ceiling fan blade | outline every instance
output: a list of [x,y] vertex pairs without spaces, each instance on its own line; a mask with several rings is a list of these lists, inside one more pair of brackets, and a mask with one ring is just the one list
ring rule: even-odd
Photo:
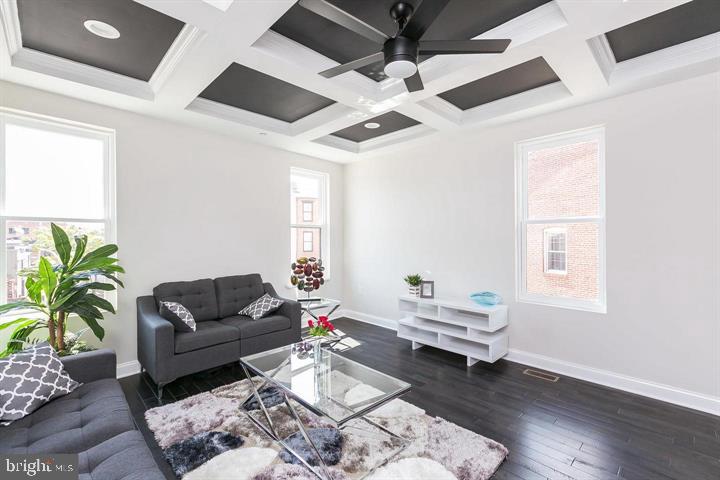
[[388,38],[385,34],[371,26],[352,16],[325,0],[299,0],[298,4],[304,8],[352,31],[379,44],[383,44]]
[[326,78],[331,78],[344,73],[378,62],[383,61],[385,55],[381,52],[373,54],[341,65],[340,65],[321,72],[319,74]]
[[417,72],[412,76],[404,79],[404,81],[408,91],[411,92],[419,91],[425,89],[421,78],[419,72]]
[[471,54],[494,53],[503,53],[508,47],[511,42],[510,39],[479,39],[475,40],[440,40],[436,41],[432,40],[419,42],[419,53],[427,55],[432,54]]
[[422,1],[410,18],[407,24],[398,34],[415,40],[419,40],[425,32],[440,14],[449,2],[449,0],[422,0]]

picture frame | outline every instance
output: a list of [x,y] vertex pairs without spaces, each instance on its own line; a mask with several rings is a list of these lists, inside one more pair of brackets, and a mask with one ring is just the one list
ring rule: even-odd
[[420,298],[426,298],[430,299],[434,298],[434,281],[430,281],[422,280],[420,287]]

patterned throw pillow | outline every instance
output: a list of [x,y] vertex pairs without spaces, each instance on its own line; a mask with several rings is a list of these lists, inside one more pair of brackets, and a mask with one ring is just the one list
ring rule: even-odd
[[46,341],[4,358],[0,358],[0,424],[5,425],[22,418],[36,410],[52,399],[68,394],[78,387],[79,383],[71,379],[63,369],[63,364],[55,351]]
[[259,319],[276,310],[284,303],[284,301],[273,297],[268,294],[267,293],[242,309],[238,314],[248,316],[255,320]]
[[181,304],[176,302],[170,302],[160,301],[160,315],[164,318],[172,323],[177,331],[184,332],[192,332],[196,331],[196,323],[192,314],[188,309]]

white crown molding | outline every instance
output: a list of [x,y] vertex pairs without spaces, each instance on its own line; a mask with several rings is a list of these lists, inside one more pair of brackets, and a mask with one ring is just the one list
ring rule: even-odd
[[191,50],[191,48],[203,39],[205,35],[196,27],[186,24],[182,29],[164,56],[151,77],[148,82],[153,92],[158,93],[166,81],[176,68],[181,59]]
[[608,84],[609,84],[611,75],[617,65],[616,59],[605,34],[602,34],[595,37],[588,39],[587,42],[592,54]]
[[[272,30],[268,30],[252,45],[252,49],[313,73],[319,76],[319,72],[339,65],[339,63],[319,53]],[[353,71],[331,79],[325,79],[321,77],[324,82],[331,82],[361,96],[375,101],[379,100],[378,83],[357,72]]]
[[354,142],[334,135],[329,135],[313,140],[316,143],[326,146],[339,149],[348,152],[358,154],[360,151],[359,147],[359,143]]
[[107,90],[148,100],[154,100],[154,94],[148,83],[143,81],[98,68],[24,47],[15,53],[11,59],[11,66],[24,69]]
[[357,123],[370,116],[370,115],[351,108],[341,103],[335,103],[331,105],[297,120],[291,124],[291,136],[302,136],[311,140],[346,127]]
[[480,123],[541,105],[547,104],[572,97],[571,93],[561,81],[547,85],[506,97],[463,111],[461,118],[461,124],[464,126],[474,126]]
[[423,107],[446,120],[451,122],[457,126],[462,123],[463,111],[451,103],[438,96],[434,96],[417,103]]
[[720,59],[720,32],[686,42],[621,62],[616,62],[614,55],[605,35],[599,35],[588,40],[587,42],[594,57],[608,84],[612,86],[662,74],[674,70],[706,62]]
[[422,137],[429,134],[433,133],[435,130],[423,124],[419,124],[393,132],[358,143],[358,153],[363,153],[387,146]]
[[[563,375],[621,390],[716,415],[720,415],[720,397],[712,396],[613,372],[537,354],[510,348],[505,360],[538,368]],[[338,311],[337,317],[342,316],[355,320],[393,330],[397,330],[397,321],[347,309]]]
[[0,0],[0,19],[8,49],[9,56],[11,56],[18,52],[22,47],[22,39],[20,27],[18,10],[16,0]]
[[291,135],[291,124],[287,122],[269,117],[231,106],[209,100],[201,97],[198,97],[186,107],[186,110],[211,116],[244,125],[248,127],[260,130],[265,130],[286,135]]

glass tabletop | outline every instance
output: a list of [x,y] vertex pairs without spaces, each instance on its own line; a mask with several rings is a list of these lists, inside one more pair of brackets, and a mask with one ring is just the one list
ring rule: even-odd
[[411,385],[393,377],[341,356],[324,347],[316,351],[313,347],[313,342],[302,342],[243,357],[239,360],[254,373],[260,376],[271,384],[282,389],[293,399],[317,415],[323,416],[340,426],[379,407],[409,390]]

